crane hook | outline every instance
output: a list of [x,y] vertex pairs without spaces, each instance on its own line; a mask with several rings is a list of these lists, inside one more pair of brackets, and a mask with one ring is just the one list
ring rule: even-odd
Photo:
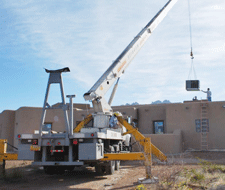
[[192,49],[190,53],[191,59],[195,59],[194,58],[193,54]]

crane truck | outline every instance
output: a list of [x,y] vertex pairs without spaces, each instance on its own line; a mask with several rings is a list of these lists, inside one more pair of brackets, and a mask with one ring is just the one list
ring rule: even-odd
[[[43,107],[39,131],[34,134],[18,134],[19,146],[18,159],[34,159],[33,165],[44,166],[45,172],[51,174],[58,172],[62,172],[66,170],[71,170],[75,167],[84,165],[95,166],[96,171],[103,174],[113,174],[114,171],[119,169],[120,160],[131,159],[131,160],[140,159],[144,160],[144,153],[139,154],[129,153],[130,141],[131,134],[140,141],[144,147],[144,151],[149,155],[149,160],[152,151],[163,160],[167,158],[154,145],[150,145],[148,139],[146,138],[126,122],[119,113],[114,113],[111,106],[118,84],[120,78],[135,56],[142,47],[154,30],[178,0],[169,0],[165,5],[137,35],[119,56],[99,79],[88,92],[84,94],[84,99],[93,103],[93,113],[88,116],[74,128],[73,125],[73,99],[76,95],[69,95],[69,105],[65,100],[62,78],[62,73],[70,71],[68,67],[57,70],[45,70],[49,74],[49,78]],[[65,132],[46,132],[42,130],[45,125],[46,111],[50,109],[62,109],[64,114],[65,128]],[[48,105],[48,97],[51,84],[60,84],[62,103],[57,107]],[[107,103],[105,96],[106,92],[114,85],[111,95]],[[92,120],[92,125],[87,125]]]

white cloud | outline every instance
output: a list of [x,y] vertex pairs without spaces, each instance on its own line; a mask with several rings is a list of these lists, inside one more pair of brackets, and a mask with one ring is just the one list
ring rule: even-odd
[[[79,1],[40,1],[31,0],[27,1],[5,1],[5,7],[14,13],[16,17],[15,29],[20,37],[21,43],[26,43],[39,58],[45,58],[51,62],[45,62],[46,66],[52,69],[67,66],[71,68],[71,75],[75,82],[83,87],[84,92],[88,90],[117,57],[135,36],[149,21],[167,1],[163,0],[153,2],[144,0],[136,1],[98,1],[85,0]],[[188,11],[187,3],[183,1],[178,2],[165,19],[154,32],[127,70],[122,78],[120,90],[117,91],[122,97],[125,90],[129,97],[115,102],[125,101],[136,101],[141,103],[167,99],[174,101],[181,101],[185,99],[192,98],[192,94],[188,94],[185,90],[184,84],[188,76],[190,65],[190,43],[189,34]],[[225,29],[223,25],[224,15],[224,3],[219,0],[212,1],[208,0],[204,1],[191,1],[191,11],[194,60],[197,76],[200,76],[202,87],[213,86],[214,90],[218,90],[213,83],[213,77],[217,75],[217,70],[213,68],[219,66],[224,73],[224,50],[225,42],[223,36]],[[216,99],[222,99],[224,95],[221,92]]]
[[223,10],[225,8],[219,5],[213,5],[212,8],[216,10]]

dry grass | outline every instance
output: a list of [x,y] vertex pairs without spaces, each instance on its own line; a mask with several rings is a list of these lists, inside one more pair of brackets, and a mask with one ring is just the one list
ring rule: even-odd
[[163,190],[172,189],[180,189],[184,190],[199,189],[212,189],[210,190],[217,189],[225,189],[225,166],[223,165],[219,165],[204,161],[205,160],[200,160],[200,164],[191,166],[189,165],[171,165],[166,167],[166,170],[162,171],[161,170],[157,171],[153,171],[155,176],[159,176],[160,180],[160,181],[156,188],[155,189]]
[[[114,189],[127,189],[131,190],[144,188],[154,190],[160,190],[177,189],[188,190],[207,189],[214,190],[225,189],[225,165],[214,164],[203,160],[199,159],[200,163],[195,165],[175,164],[159,165],[157,164],[152,167],[152,175],[159,178],[159,183],[155,184],[142,184],[138,185],[136,182],[138,178],[142,176],[145,172],[144,166],[140,166],[139,162],[133,164],[128,162],[119,172],[128,172],[120,176],[119,180],[115,183],[115,179],[111,175],[111,180],[106,179],[110,176],[105,179],[116,184],[113,185]],[[44,174],[42,170],[34,170],[31,173],[27,172],[27,167],[25,166],[30,164],[26,162],[15,162],[15,165],[12,161],[6,168],[6,172],[5,176],[0,175],[0,187],[2,182],[7,183],[10,187],[11,183],[17,182],[17,186],[26,181],[28,182],[34,178],[35,178],[35,181],[42,181],[44,177],[40,177]],[[84,180],[88,177],[87,184],[86,182],[81,186],[86,185],[93,183],[92,180],[94,175],[91,172],[89,176],[80,176],[80,179]],[[71,177],[65,176],[61,176],[69,181]],[[50,181],[55,179],[47,176],[46,176]],[[71,178],[72,185],[76,179]],[[98,184],[102,183],[100,180]],[[95,181],[96,184],[99,181]],[[26,184],[29,186],[29,183]],[[93,188],[93,184],[91,185]]]

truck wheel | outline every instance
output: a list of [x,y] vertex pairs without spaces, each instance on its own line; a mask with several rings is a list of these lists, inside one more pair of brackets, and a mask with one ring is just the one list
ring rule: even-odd
[[55,167],[53,166],[44,166],[44,170],[46,174],[52,175],[55,174]]
[[61,166],[62,167],[52,166],[44,166],[44,169],[45,173],[51,175],[56,174],[60,175],[65,173],[65,167]]
[[105,171],[105,168],[104,167],[100,165],[96,165],[95,168],[96,173],[100,174],[98,175],[103,175]]
[[56,170],[56,174],[61,175],[65,173],[65,169],[67,169],[63,166],[58,166],[60,167],[56,167],[55,172]]
[[66,169],[65,170],[69,171],[73,171],[75,167],[76,166],[68,166],[64,168]]

